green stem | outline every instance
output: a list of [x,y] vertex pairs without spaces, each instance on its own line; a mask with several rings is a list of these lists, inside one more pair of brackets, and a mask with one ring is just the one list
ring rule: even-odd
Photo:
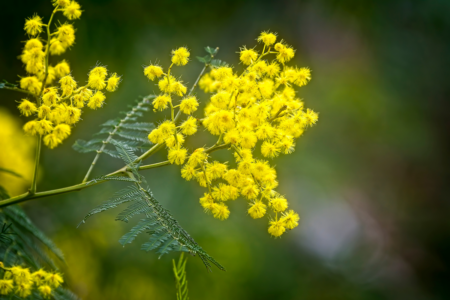
[[42,137],[40,134],[37,138],[37,145],[35,155],[35,166],[34,173],[32,181],[30,191],[29,189],[29,194],[33,195],[36,193],[37,183],[37,178],[39,165],[41,148],[42,142]]
[[49,52],[51,37],[50,28],[53,18],[54,14],[58,11],[58,6],[56,6],[50,17],[49,22],[47,25],[47,43],[46,47],[47,47],[45,54],[45,73],[44,78],[42,82],[42,87],[40,92],[38,96],[38,105],[40,105],[40,99],[45,88],[46,82],[48,75],[48,66],[49,56]]
[[27,94],[33,96],[34,96],[36,95],[30,92],[19,88],[13,87],[3,86],[2,89],[6,89],[19,92]]

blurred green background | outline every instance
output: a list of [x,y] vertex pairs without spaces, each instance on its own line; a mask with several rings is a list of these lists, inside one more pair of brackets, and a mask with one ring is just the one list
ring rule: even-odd
[[[109,95],[106,106],[99,111],[86,110],[71,137],[55,150],[44,149],[39,191],[71,185],[81,181],[94,155],[77,153],[70,148],[76,139],[87,139],[107,120],[115,117],[138,97],[158,90],[143,74],[142,65],[157,60],[164,66],[168,65],[171,49],[187,45],[193,57],[205,55],[203,46],[220,47],[219,58],[239,68],[237,51],[242,46],[254,47],[259,32],[270,29],[297,49],[293,64],[313,69],[313,80],[299,91],[307,106],[321,113],[318,124],[301,137],[293,154],[275,160],[280,182],[278,190],[287,197],[292,208],[300,212],[301,225],[278,240],[267,235],[267,220],[252,220],[246,213],[246,203],[242,198],[231,204],[231,217],[226,221],[219,221],[204,213],[197,200],[204,192],[196,183],[183,181],[179,175],[179,167],[173,166],[144,172],[156,196],[203,248],[226,267],[228,271],[208,273],[198,258],[189,257],[187,269],[191,299],[450,299],[450,264],[449,133],[450,59],[450,1],[387,0],[373,1],[342,0],[296,1],[177,0],[161,1],[131,0],[79,1],[85,13],[76,23],[76,45],[62,57],[70,62],[74,77],[81,82],[87,81],[87,72],[98,62],[107,65],[108,69],[124,76],[119,91]],[[138,250],[145,237],[124,248],[117,241],[133,224],[115,223],[115,211],[91,219],[77,230],[76,225],[91,208],[105,200],[118,188],[112,184],[104,184],[75,193],[30,202],[23,205],[30,216],[65,252],[68,264],[64,271],[68,287],[84,299],[175,299],[174,280],[171,271],[171,259],[178,257],[174,253],[158,260],[156,255]],[[25,73],[17,57],[26,38],[23,31],[24,19],[37,12],[47,20],[52,8],[49,1],[20,1],[2,1],[1,15],[0,78],[15,83]],[[174,69],[191,86],[202,67],[194,58],[186,67]],[[19,116],[15,102],[22,96],[10,91],[1,91],[0,106]],[[120,168],[122,162],[103,156],[94,176]],[[186,143],[192,149],[210,141],[206,132]],[[150,113],[145,117],[146,121],[159,122],[165,115]],[[230,159],[225,150],[213,156],[222,160]],[[151,159],[156,162],[165,158],[162,153]],[[206,102],[206,95],[198,90],[197,95]]]

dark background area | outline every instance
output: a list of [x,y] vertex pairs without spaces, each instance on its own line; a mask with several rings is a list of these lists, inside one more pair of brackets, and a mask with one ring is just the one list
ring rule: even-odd
[[[204,192],[196,183],[183,181],[176,166],[144,171],[145,175],[156,196],[204,248],[227,268],[226,272],[207,273],[198,257],[189,258],[187,269],[191,299],[450,299],[450,253],[449,150],[450,41],[450,1],[381,0],[383,1],[310,1],[189,1],[101,0],[80,2],[84,11],[81,19],[74,22],[77,29],[75,46],[61,57],[69,61],[75,78],[83,83],[88,72],[98,61],[124,77],[118,92],[109,95],[106,106],[99,111],[86,110],[71,137],[55,150],[44,149],[39,191],[76,184],[81,181],[94,155],[77,153],[70,148],[77,138],[87,139],[107,120],[115,117],[138,97],[157,91],[155,85],[144,77],[142,65],[157,60],[167,68],[171,50],[180,46],[189,47],[192,57],[205,55],[203,46],[220,47],[219,58],[242,70],[237,53],[242,45],[253,47],[261,30],[272,30],[297,50],[292,64],[311,67],[313,80],[298,91],[308,107],[320,113],[319,123],[300,138],[295,153],[275,159],[280,183],[278,190],[287,197],[292,208],[300,212],[301,225],[278,240],[267,235],[267,220],[252,220],[246,213],[247,204],[242,198],[231,204],[231,218],[222,222],[204,214],[197,200]],[[141,252],[139,248],[145,237],[124,248],[116,241],[135,223],[126,224],[115,222],[115,211],[93,218],[76,230],[76,225],[90,209],[109,197],[118,188],[112,184],[104,184],[75,193],[34,201],[23,205],[30,216],[65,252],[68,264],[63,270],[69,287],[84,299],[175,299],[175,289],[171,269],[172,254],[158,260],[156,254]],[[0,53],[0,79],[16,82],[25,73],[17,57],[26,39],[23,29],[24,19],[37,13],[47,21],[52,9],[50,1],[3,1],[0,15],[1,40]],[[173,71],[191,86],[203,66],[194,59],[187,66]],[[1,90],[0,106],[17,116],[16,101],[22,96],[10,91]],[[103,156],[95,172],[96,176],[121,168],[121,162]],[[186,142],[191,149],[213,140],[205,131]],[[163,121],[164,114],[151,112],[143,119],[153,122]],[[223,160],[231,159],[226,153],[217,152],[214,157]],[[161,152],[151,159],[156,162],[165,158]],[[200,101],[207,101],[206,95],[198,90]]]

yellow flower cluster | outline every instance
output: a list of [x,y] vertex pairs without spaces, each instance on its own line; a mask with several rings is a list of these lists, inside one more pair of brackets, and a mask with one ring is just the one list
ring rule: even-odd
[[[87,104],[88,108],[95,109],[102,107],[106,97],[102,91],[105,87],[107,91],[112,92],[116,90],[121,79],[116,73],[108,75],[107,69],[102,66],[96,66],[90,71],[87,85],[80,86],[71,75],[70,65],[64,59],[52,67],[49,63],[49,55],[60,55],[75,43],[75,30],[72,24],[66,23],[59,25],[54,32],[50,31],[51,22],[56,12],[61,12],[69,20],[78,19],[82,12],[79,5],[76,1],[62,0],[53,0],[54,10],[47,25],[42,23],[42,18],[36,15],[26,20],[24,29],[31,38],[26,41],[21,58],[28,76],[20,78],[20,88],[26,90],[35,98],[36,102],[28,99],[22,99],[18,107],[22,114],[27,117],[32,116],[37,117],[33,120],[28,122],[24,126],[24,131],[31,135],[41,135],[45,144],[52,150],[70,135],[72,126],[80,120],[83,107]],[[43,31],[43,27],[47,29],[47,41],[43,42],[39,35]]]
[[[160,66],[152,65],[145,68],[144,73],[151,80],[163,76],[158,85],[163,93],[153,101],[154,110],[163,110],[170,106],[172,119],[163,122],[149,134],[149,138],[153,143],[164,144],[168,147],[168,159],[170,163],[182,165],[181,176],[187,180],[195,179],[201,187],[208,187],[208,192],[199,200],[202,207],[216,218],[223,220],[228,218],[230,213],[226,201],[237,199],[241,195],[249,201],[248,214],[255,219],[264,217],[270,209],[274,215],[269,216],[268,232],[278,238],[288,229],[292,229],[298,226],[299,216],[293,210],[289,210],[286,198],[274,190],[278,186],[276,169],[266,160],[256,158],[254,149],[259,148],[262,156],[271,159],[280,155],[293,153],[295,146],[295,139],[300,137],[306,129],[318,122],[318,114],[312,110],[304,108],[304,104],[297,96],[294,87],[306,85],[311,79],[311,69],[287,66],[286,63],[294,57],[295,50],[282,41],[278,42],[275,34],[263,31],[257,40],[264,45],[261,52],[243,47],[240,52],[240,60],[247,68],[239,75],[229,66],[212,67],[210,72],[202,77],[199,82],[200,88],[209,93],[213,93],[205,109],[205,117],[199,121],[212,135],[219,136],[217,143],[211,148],[197,148],[190,156],[182,145],[187,135],[194,134],[197,130],[197,119],[191,116],[178,126],[174,117],[174,108],[179,107],[180,111],[188,115],[192,114],[198,108],[198,100],[193,96],[188,95],[175,107],[172,102],[172,94],[183,96],[187,89],[169,73],[172,65],[166,75]],[[235,158],[235,167],[231,168],[228,164],[210,160],[209,153],[218,147],[231,149]],[[172,52],[172,64],[185,65],[189,54],[184,47]],[[264,58],[273,54],[275,58],[269,61]],[[184,89],[176,89],[179,84]]]
[[4,266],[3,262],[0,262],[0,267],[3,271],[3,279],[0,279],[0,295],[12,295],[14,294],[19,297],[24,298],[28,297],[34,290],[39,292],[46,299],[52,297],[52,290],[59,287],[63,281],[62,276],[58,273],[47,272],[42,269],[31,273],[29,269],[18,266],[14,266],[10,268]]

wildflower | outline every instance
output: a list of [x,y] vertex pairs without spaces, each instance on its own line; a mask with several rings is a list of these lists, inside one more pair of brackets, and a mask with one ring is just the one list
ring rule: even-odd
[[52,38],[50,42],[50,53],[53,55],[59,55],[65,52],[66,51],[66,47],[62,42],[55,38]]
[[59,145],[62,141],[62,140],[58,138],[58,136],[54,133],[53,133],[45,136],[43,140],[46,146],[47,146],[51,149],[52,149]]
[[28,51],[33,49],[37,49],[42,50],[43,46],[42,42],[38,39],[40,38],[31,38],[26,42],[24,47],[24,51]]
[[8,295],[13,289],[13,280],[11,279],[3,279],[1,280],[0,281],[0,295]]
[[37,15],[36,15],[31,18],[27,19],[25,23],[25,27],[24,28],[27,33],[28,34],[34,36],[41,32],[42,32],[42,28],[43,24],[42,22],[42,18]]
[[25,298],[29,296],[31,293],[32,287],[31,283],[18,283],[16,287],[16,292],[21,298]]
[[257,40],[265,44],[265,46],[270,46],[274,44],[276,40],[276,34],[271,33],[269,32],[265,32],[265,31],[261,33]]
[[20,86],[21,88],[29,91],[34,94],[38,94],[40,91],[42,87],[42,83],[34,76],[28,76],[30,77],[25,77],[21,78],[20,82]]
[[232,68],[228,67],[220,67],[216,69],[214,75],[217,80],[223,80],[232,76],[233,76],[233,72]]
[[196,133],[197,131],[197,120],[194,118],[190,116],[190,117],[180,125],[180,128],[183,134],[186,135],[191,135]]
[[15,282],[18,284],[24,283],[27,284],[31,282],[31,275],[29,269],[20,267],[18,266],[14,266],[10,269],[13,276]]
[[63,15],[67,17],[69,20],[78,19],[79,19],[82,13],[80,5],[75,1],[70,1],[70,3],[64,6]]
[[39,131],[39,122],[37,120],[33,120],[26,123],[23,128],[26,133],[32,135],[36,135]]
[[241,191],[241,194],[248,199],[254,199],[258,196],[259,192],[259,190],[257,186],[255,185],[246,185],[248,186],[244,186]]
[[105,89],[106,85],[105,79],[107,75],[107,69],[104,67],[100,66],[92,69],[89,74],[88,83],[88,87],[99,90]]
[[41,135],[51,132],[53,128],[52,126],[52,122],[45,119],[41,119],[43,120],[38,121],[37,132]]
[[211,211],[213,214],[214,218],[221,219],[219,220],[224,220],[228,218],[230,213],[230,212],[228,208],[225,204],[221,203],[213,203],[211,207]]
[[42,104],[39,108],[38,113],[38,117],[42,119],[44,118],[48,118],[50,116],[51,112],[51,108],[48,106],[44,104]]
[[107,82],[107,85],[106,90],[110,92],[114,92],[117,88],[119,83],[120,83],[121,79],[122,78],[115,73],[113,73],[109,78]]
[[171,164],[175,164],[179,165],[183,164],[186,158],[187,152],[187,150],[183,148],[171,148],[170,150],[169,148],[168,159]]
[[257,141],[257,138],[255,133],[251,131],[245,131],[247,132],[242,132],[239,138],[239,143],[241,147],[246,148],[253,148],[255,145]]
[[159,125],[158,129],[160,130],[162,135],[163,135],[164,139],[168,138],[169,136],[174,134],[176,129],[175,124],[171,121],[167,120],[165,121]]
[[81,114],[81,110],[78,108],[73,107],[69,106],[66,110],[66,117],[64,121],[69,124],[74,124],[78,122],[80,118]]
[[48,285],[43,285],[38,287],[39,291],[44,298],[49,298],[51,295],[52,290],[50,286]]
[[67,75],[67,76],[62,77],[59,82],[61,84],[61,88],[63,92],[62,95],[62,97],[71,95],[74,89],[76,89],[77,85],[76,81],[75,81],[71,75]]
[[230,193],[229,186],[222,183],[221,183],[217,186],[213,187],[212,195],[214,199],[221,201],[226,201],[230,199]]
[[257,58],[258,57],[258,53],[252,49],[246,49],[246,47],[245,47],[241,49],[240,54],[240,59],[245,65],[249,65],[253,63]]
[[264,157],[266,157],[273,158],[279,155],[280,150],[277,146],[277,145],[271,142],[267,141],[266,141],[262,144],[261,148],[261,152]]
[[37,111],[36,104],[26,99],[22,99],[22,101],[18,107],[22,114],[27,117],[33,114]]
[[182,169],[181,172],[181,176],[188,181],[195,177],[196,172],[195,167],[189,164],[185,164]]
[[318,114],[313,111],[314,110],[308,109],[305,115],[307,121],[307,125],[310,126],[314,125],[317,122],[318,118]]
[[69,0],[52,0],[54,6],[65,7],[70,4],[71,1]]
[[75,29],[74,29],[72,24],[65,23],[58,27],[57,34],[57,40],[61,42],[64,48],[70,47],[70,46],[74,44],[75,40]]
[[255,201],[248,210],[248,212],[253,219],[255,219],[260,218],[264,216],[266,212],[266,205],[264,204],[260,201]]
[[278,75],[280,71],[280,66],[275,62],[273,62],[267,66],[266,69],[266,74],[269,78],[273,78],[277,75]]
[[276,220],[270,221],[270,225],[268,229],[269,234],[270,234],[275,237],[279,237],[280,236],[284,233],[286,229],[284,225],[284,222],[280,219],[281,220]]
[[308,68],[302,68],[296,71],[294,76],[295,76],[293,83],[301,87],[302,86],[306,85],[311,79],[311,70]]
[[220,178],[227,172],[227,165],[216,161],[212,162],[214,163],[208,164],[207,163],[206,170],[209,176],[212,180]]
[[49,273],[46,278],[46,281],[51,287],[56,288],[60,286],[63,281],[63,280],[62,276],[58,273]]
[[102,107],[103,104],[106,97],[105,96],[101,91],[97,91],[89,100],[88,105],[88,107],[92,109],[96,109]]
[[161,111],[167,108],[169,103],[171,103],[171,99],[170,95],[164,94],[155,98],[152,103],[155,110],[159,110]]
[[177,138],[175,140],[175,135],[171,135],[169,138],[165,139],[166,146],[170,148],[172,148],[178,145],[182,145],[183,144],[185,140],[183,135],[178,133],[176,134]]
[[286,210],[288,206],[287,200],[284,197],[280,196],[270,200],[270,205],[275,212],[282,212]]
[[71,129],[69,125],[65,124],[60,124],[56,126],[55,126],[53,130],[53,134],[55,134],[58,139],[63,140],[68,137],[71,133]]
[[293,58],[295,53],[295,52],[292,48],[285,45],[281,43],[277,43],[275,46],[275,50],[279,51],[276,57],[279,62],[283,64],[287,62]]
[[199,105],[195,96],[191,96],[182,100],[180,104],[180,109],[183,113],[188,114],[188,115],[197,110],[198,105]]
[[56,104],[56,103],[59,99],[59,97],[56,88],[49,88],[44,90],[44,95],[43,93],[42,99],[45,105],[50,106]]
[[200,201],[199,201],[201,205],[205,210],[206,211],[210,211],[212,208],[214,204],[214,200],[210,194],[205,192],[204,197],[200,198]]
[[144,75],[146,75],[149,79],[153,81],[155,78],[156,77],[158,78],[162,76],[164,72],[163,73],[163,69],[159,66],[155,65],[150,65],[144,68]]
[[298,222],[300,218],[297,213],[296,213],[292,210],[291,210],[281,218],[281,220],[286,228],[291,230],[292,229],[298,226]]
[[179,66],[183,66],[187,64],[189,60],[190,53],[189,52],[185,47],[181,47],[177,49],[172,51],[172,63]]
[[195,167],[200,164],[204,164],[203,163],[207,157],[207,155],[204,151],[204,148],[198,148],[191,154],[188,160],[188,164],[194,167]]
[[160,129],[153,129],[148,136],[148,138],[152,143],[157,144],[162,143],[164,142],[164,138]]

